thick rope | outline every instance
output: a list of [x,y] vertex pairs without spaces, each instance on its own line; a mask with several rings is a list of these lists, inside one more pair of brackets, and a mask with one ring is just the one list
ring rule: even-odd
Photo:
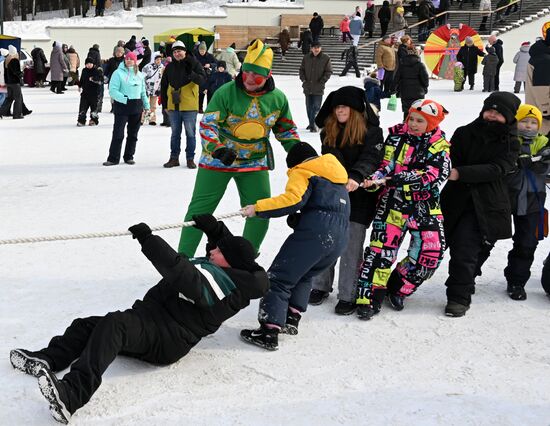
[[[40,237],[18,238],[16,239],[0,240],[0,245],[33,243],[55,241],[101,238],[114,237],[132,235],[130,231],[121,231],[119,232],[113,232],[91,233],[83,234],[61,235]],[[151,227],[151,231],[159,231],[171,229],[175,229],[185,227],[190,227],[195,225],[194,221],[182,222],[184,223],[170,224]],[[242,216],[241,210],[236,212],[228,213],[216,216],[217,220],[238,216]]]

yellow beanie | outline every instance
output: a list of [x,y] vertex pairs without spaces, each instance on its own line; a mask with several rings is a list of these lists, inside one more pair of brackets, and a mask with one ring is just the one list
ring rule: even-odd
[[539,130],[542,125],[542,114],[540,110],[536,107],[532,105],[528,104],[522,104],[518,109],[516,115],[516,119],[518,122],[526,118],[535,118],[538,122]]
[[264,45],[264,44],[260,39],[256,39],[247,49],[247,53],[242,66],[242,70],[252,72],[267,77],[271,70],[273,58],[273,53],[272,49]]

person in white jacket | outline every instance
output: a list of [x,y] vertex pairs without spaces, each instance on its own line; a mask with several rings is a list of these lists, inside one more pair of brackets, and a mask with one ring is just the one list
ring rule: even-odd
[[142,71],[145,79],[146,93],[149,99],[150,107],[149,113],[147,117],[143,116],[142,122],[147,118],[150,125],[156,125],[156,109],[158,97],[160,93],[160,86],[162,74],[164,70],[164,66],[162,63],[162,57],[160,53],[156,53],[153,61],[144,67]]
[[525,83],[527,79],[527,68],[530,57],[529,50],[531,45],[529,41],[527,41],[522,43],[518,52],[514,55],[513,62],[516,64],[515,69],[514,78],[515,84],[514,89],[514,93],[520,93],[522,82],[525,90]]

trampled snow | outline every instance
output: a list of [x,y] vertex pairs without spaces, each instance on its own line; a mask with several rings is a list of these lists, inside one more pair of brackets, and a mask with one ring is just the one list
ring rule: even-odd
[[[480,277],[470,310],[464,318],[444,317],[447,257],[434,277],[409,298],[402,313],[387,307],[370,322],[335,315],[336,289],[322,306],[311,307],[304,316],[297,336],[281,336],[279,351],[271,353],[241,342],[239,329],[256,326],[257,301],[225,323],[216,334],[204,339],[184,359],[166,368],[119,356],[104,375],[102,385],[89,403],[75,414],[71,423],[77,425],[334,425],[548,425],[550,420],[550,304],[540,285],[542,262],[550,250],[547,239],[538,247],[525,302],[512,301],[506,294],[503,273],[510,241],[499,242]],[[196,171],[183,168],[163,169],[162,164],[168,160],[170,129],[148,126],[141,128],[134,166],[103,167],[111,137],[113,115],[102,112],[99,127],[76,128],[78,94],[74,87],[61,97],[43,89],[24,89],[25,102],[34,113],[23,120],[0,120],[0,171],[1,239],[38,236],[123,230],[140,221],[153,225],[181,222],[191,196]],[[7,357],[11,348],[37,349],[46,345],[51,337],[62,332],[74,318],[127,308],[161,278],[141,252],[138,242],[127,237],[0,246],[0,425],[41,425],[54,423],[35,379],[13,370]],[[453,92],[451,81],[431,81],[429,96],[443,103],[451,113],[441,126],[449,134],[478,115],[483,99],[479,73],[476,91]],[[302,138],[320,148],[319,136],[303,130],[307,123],[304,98],[297,77],[275,76],[276,84],[286,92]],[[272,221],[258,261],[267,268],[290,231],[283,218]],[[277,164],[271,175],[273,195],[282,192],[286,181],[285,155],[278,141],[273,141]],[[232,183],[217,211],[223,213],[239,209],[237,190]],[[358,79],[331,77],[326,92],[346,84],[360,84]],[[399,122],[402,113],[382,110],[383,128]],[[158,233],[175,247],[180,233],[174,230]],[[226,220],[235,233],[242,230],[243,219]],[[512,90],[511,72],[502,74],[503,89]]]

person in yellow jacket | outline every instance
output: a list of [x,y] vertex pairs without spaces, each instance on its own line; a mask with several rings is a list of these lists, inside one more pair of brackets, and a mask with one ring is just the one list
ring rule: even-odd
[[177,41],[172,44],[173,61],[166,66],[161,81],[161,97],[163,109],[167,111],[170,118],[171,132],[171,151],[169,161],[163,165],[167,168],[180,166],[179,159],[181,148],[181,141],[182,125],[185,129],[186,139],[186,160],[187,167],[193,169],[197,167],[194,161],[196,142],[196,126],[198,107],[199,86],[205,82],[206,76],[201,65],[191,54],[187,55],[187,49],[181,41]]
[[289,215],[287,222],[294,230],[284,243],[269,269],[270,289],[260,303],[258,318],[261,328],[254,330],[241,330],[241,336],[244,341],[271,350],[278,350],[278,336],[280,332],[293,335],[297,334],[301,313],[306,311],[312,284],[312,279],[334,263],[347,245],[350,204],[346,185],[348,181],[347,172],[333,154],[326,154],[319,157],[314,149],[306,142],[299,142],[292,147],[287,155],[288,179],[285,192],[278,196],[261,200],[242,209],[243,215],[250,217],[256,216],[265,218],[278,217]]

